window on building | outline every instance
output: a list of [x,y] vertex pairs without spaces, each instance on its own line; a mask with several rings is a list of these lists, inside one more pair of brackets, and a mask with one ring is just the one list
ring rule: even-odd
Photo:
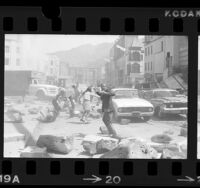
[[134,63],[133,65],[132,63],[131,72],[134,73],[140,73],[140,65],[138,63]]
[[149,72],[149,61],[147,64],[147,69]]
[[9,46],[5,46],[5,52],[8,53],[10,52],[10,47]]
[[5,58],[5,65],[9,65],[10,63],[9,58]]
[[140,52],[136,51],[130,51],[129,56],[129,61],[140,61]]
[[148,47],[148,55],[150,55],[150,47]]
[[53,60],[51,60],[51,65],[53,65]]
[[147,56],[147,48],[145,48],[145,56]]
[[153,46],[151,46],[151,54],[153,54]]
[[18,57],[16,60],[16,66],[20,66],[20,59]]
[[153,70],[152,61],[151,63],[151,72]]

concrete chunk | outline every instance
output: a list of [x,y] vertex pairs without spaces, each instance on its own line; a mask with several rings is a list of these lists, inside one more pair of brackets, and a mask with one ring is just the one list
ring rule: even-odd
[[37,142],[37,146],[42,147],[46,147],[47,149],[47,151],[52,152],[64,154],[68,154],[73,148],[73,144],[74,140],[72,136],[71,137],[67,136],[68,137],[61,136],[45,135],[40,135],[40,136]]
[[122,158],[143,159],[147,159],[158,158],[160,157],[158,153],[152,148],[146,144],[140,141],[134,141],[136,142],[130,141],[123,141],[123,142],[119,144],[119,146],[112,150],[113,151],[108,152],[101,156],[101,158]]
[[176,144],[165,144],[153,143],[148,144],[157,151],[157,152],[162,153],[164,149],[166,149],[176,152],[180,151],[179,150],[179,146]]
[[166,149],[164,149],[162,153],[162,154],[161,158],[164,159],[186,159],[187,155],[186,155],[182,152],[176,152]]
[[83,140],[82,145],[85,151],[86,151],[91,154],[97,154],[112,150],[113,149],[116,147],[117,147],[118,143],[118,139],[116,139],[108,137],[104,137],[93,135],[90,135],[86,136]]
[[45,147],[43,148],[41,148],[34,146],[29,147],[31,146],[27,147],[22,151],[21,152],[20,157],[25,158],[48,158],[51,156],[49,156]]

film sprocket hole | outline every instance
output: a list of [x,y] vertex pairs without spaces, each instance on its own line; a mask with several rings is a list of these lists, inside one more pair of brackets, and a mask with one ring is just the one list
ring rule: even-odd
[[41,7],[0,7],[0,41],[1,47],[0,51],[2,78],[2,98],[4,105],[3,124],[1,133],[2,143],[0,147],[1,154],[0,165],[1,169],[0,178],[0,184],[43,185],[105,185],[142,186],[155,185],[176,186],[187,185],[200,186],[199,160],[200,156],[199,105],[199,70],[198,55],[200,54],[199,41],[199,26],[200,8],[182,8],[102,7],[78,7],[72,6],[64,7],[56,5],[53,7],[49,5]]

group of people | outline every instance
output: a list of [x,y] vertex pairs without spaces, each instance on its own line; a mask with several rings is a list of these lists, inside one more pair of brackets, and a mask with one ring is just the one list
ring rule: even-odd
[[[116,132],[113,127],[112,124],[113,109],[112,100],[111,100],[114,95],[114,94],[105,84],[101,84],[101,86],[96,88],[91,86],[90,86],[83,92],[78,94],[74,91],[74,95],[70,95],[66,96],[66,90],[62,88],[59,91],[55,98],[53,98],[52,102],[54,118],[53,119],[54,121],[59,114],[59,113],[66,104],[67,104],[70,113],[70,117],[73,117],[76,103],[81,103],[83,108],[83,112],[80,121],[85,122],[83,123],[88,123],[88,116],[89,116],[92,109],[91,98],[96,97],[98,101],[102,100],[102,119],[109,132],[109,134],[113,136],[113,137],[117,136]],[[73,85],[72,88],[77,89]]]

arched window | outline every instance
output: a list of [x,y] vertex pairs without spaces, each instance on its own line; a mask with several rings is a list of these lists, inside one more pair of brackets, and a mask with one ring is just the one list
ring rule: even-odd
[[131,72],[134,73],[140,73],[140,65],[138,63],[134,63],[133,65],[132,63],[132,67]]

